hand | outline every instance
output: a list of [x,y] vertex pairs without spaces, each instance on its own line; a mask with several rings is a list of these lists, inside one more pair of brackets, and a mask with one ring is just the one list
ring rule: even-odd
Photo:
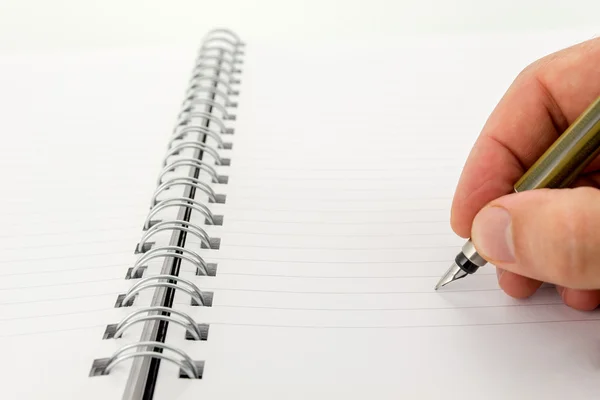
[[540,189],[513,194],[513,185],[558,137],[600,94],[600,39],[593,39],[540,59],[522,71],[512,84],[487,121],[467,160],[453,200],[451,222],[453,230],[464,238],[471,237],[479,253],[487,260],[497,266],[499,284],[506,293],[517,298],[529,297],[545,282],[553,283],[567,305],[580,310],[593,310],[600,304],[600,185],[600,159],[594,160],[570,189]]

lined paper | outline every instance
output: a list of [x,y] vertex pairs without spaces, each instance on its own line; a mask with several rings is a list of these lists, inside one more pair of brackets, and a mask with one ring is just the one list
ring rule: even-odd
[[204,375],[200,380],[179,379],[176,366],[161,362],[155,398],[361,399],[438,398],[449,395],[467,399],[531,398],[535,396],[593,398],[598,389],[597,331],[600,326],[598,313],[579,313],[564,306],[553,287],[544,287],[531,299],[516,301],[500,291],[492,265],[438,293],[433,288],[464,242],[449,227],[451,198],[464,160],[490,112],[517,73],[534,59],[587,36],[548,36],[532,38],[502,37],[408,38],[382,43],[315,43],[286,47],[249,43],[243,73],[230,167],[216,167],[220,173],[229,175],[229,184],[213,184],[215,192],[227,194],[227,204],[210,204],[211,210],[225,218],[222,226],[206,226],[201,215],[192,220],[222,242],[219,250],[203,250],[193,237],[185,245],[218,267],[216,277],[197,276],[194,266],[184,263],[180,275],[214,295],[212,307],[191,307],[188,294],[176,292],[175,307],[189,314],[196,322],[211,324],[207,342],[184,340],[184,328],[170,327],[166,342],[185,350],[195,360],[205,360]]
[[125,51],[110,50],[77,54],[3,54],[0,58],[0,93],[2,145],[0,149],[0,180],[3,186],[0,201],[0,340],[3,350],[0,371],[2,383],[1,397],[6,399],[79,398],[117,399],[122,396],[128,376],[130,361],[119,364],[108,376],[88,377],[93,361],[98,358],[108,358],[123,345],[138,341],[142,324],[132,325],[120,339],[103,340],[107,324],[115,324],[138,307],[149,303],[152,292],[140,294],[140,303],[128,309],[114,307],[118,295],[126,292],[132,284],[125,276],[137,257],[132,251],[141,235],[141,228],[148,209],[156,177],[179,102],[176,98],[181,95],[192,55],[172,50],[165,61],[163,51],[137,49]]

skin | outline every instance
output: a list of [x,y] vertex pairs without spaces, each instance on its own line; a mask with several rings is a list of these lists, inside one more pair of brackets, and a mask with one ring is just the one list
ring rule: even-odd
[[509,210],[513,218],[512,232],[517,260],[505,263],[488,260],[497,266],[499,271],[499,285],[508,295],[518,298],[525,298],[534,294],[543,282],[555,283],[564,302],[575,309],[592,310],[600,305],[600,189],[600,159],[596,159],[570,189],[545,189],[513,194],[513,185],[558,137],[600,94],[600,38],[581,43],[545,57],[528,66],[515,79],[487,121],[467,160],[456,190],[452,207],[451,226],[455,233],[465,238],[471,237],[473,220],[484,207],[499,206]]

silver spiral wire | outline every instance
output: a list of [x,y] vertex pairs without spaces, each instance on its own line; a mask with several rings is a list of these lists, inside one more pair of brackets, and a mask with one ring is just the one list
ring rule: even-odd
[[211,186],[204,182],[196,178],[182,176],[180,177],[175,177],[165,180],[156,190],[152,196],[151,207],[157,204],[159,195],[163,192],[175,186],[191,186],[205,193],[212,202],[217,202],[217,195],[214,191]]
[[220,149],[225,149],[227,146],[221,137],[219,133],[205,127],[197,126],[192,126],[178,125],[174,130],[174,131],[169,142],[170,147],[174,141],[182,139],[183,137],[187,137],[187,135],[193,133],[205,135],[211,138],[217,142],[217,147]]
[[187,261],[193,264],[203,275],[208,276],[208,265],[200,255],[193,251],[184,247],[178,246],[162,246],[153,248],[143,253],[143,255],[136,260],[131,272],[131,276],[136,276],[137,272],[145,263],[155,259],[164,258],[174,258]]
[[[169,361],[179,366],[190,379],[196,379],[200,376],[199,372],[191,358],[183,351],[172,346],[164,343],[152,341],[144,341],[130,344],[122,347],[114,353],[108,361],[104,369],[105,374],[107,374],[118,364],[128,359],[136,357],[151,357],[158,358]],[[144,347],[159,348],[163,350],[168,350],[180,356],[180,358],[178,358],[173,355],[152,350],[147,350],[127,353],[127,351],[139,348]]]
[[[127,305],[134,299],[136,295],[148,288],[153,287],[173,287],[188,294],[196,303],[202,306],[209,304],[209,300],[207,297],[206,293],[202,292],[193,282],[175,275],[162,274],[147,277],[139,280],[127,292],[122,301],[122,305]],[[165,279],[176,283],[167,282],[161,281]],[[153,283],[152,281],[158,281]]]
[[182,105],[182,112],[187,112],[194,111],[196,106],[203,105],[208,105],[219,110],[222,115],[222,120],[236,120],[236,114],[231,114],[227,108],[220,103],[213,101],[209,99],[199,98],[195,98],[191,100],[186,100]]
[[200,84],[193,84],[187,89],[185,100],[193,100],[199,97],[203,94],[209,94],[224,100],[224,105],[227,107],[237,107],[237,102],[232,101],[229,94],[215,87],[199,85]]
[[[218,73],[219,75],[223,75],[227,76],[229,84],[239,84],[240,80],[234,77],[235,74],[228,70],[221,69],[217,66],[203,63],[197,63],[194,68],[192,72],[192,77],[198,76],[202,76],[202,74],[206,74],[206,72]],[[210,75],[213,76],[215,75]]]
[[[158,306],[152,307],[143,307],[129,314],[125,317],[116,325],[115,330],[114,338],[121,338],[127,328],[137,323],[152,319],[157,320],[164,320],[178,324],[185,328],[195,340],[201,340],[203,335],[198,325],[187,313],[170,308]],[[171,314],[171,315],[154,314],[150,315],[142,316],[140,314],[151,312],[159,312]],[[174,314],[184,319],[182,321],[173,317]]]
[[204,215],[209,225],[216,225],[216,216],[212,213],[208,207],[194,199],[182,197],[176,197],[174,198],[170,198],[159,202],[152,208],[145,221],[143,227],[144,231],[150,229],[152,225],[152,218],[161,211],[170,207],[182,207],[192,209]]
[[[199,239],[199,248],[208,251],[219,247],[213,247],[213,239],[202,226],[202,222],[192,223],[187,219],[166,217],[165,210],[177,208],[186,215],[194,212],[203,216],[205,225],[216,225],[222,223],[222,217],[214,214],[209,203],[224,202],[224,195],[220,195],[213,186],[227,183],[227,177],[218,169],[228,167],[230,160],[221,156],[220,151],[232,148],[222,137],[235,133],[226,123],[237,119],[232,111],[238,104],[232,97],[239,96],[239,91],[235,86],[240,84],[239,76],[243,62],[245,44],[238,35],[228,29],[219,28],[209,31],[203,39],[195,57],[190,79],[184,97],[156,182],[156,188],[151,197],[150,209],[143,224],[142,235],[134,251],[139,255],[128,275],[134,283],[120,299],[119,307],[130,307],[140,293],[149,290],[167,289],[184,293],[190,296],[193,305],[206,307],[212,305],[212,294],[201,290],[192,282],[172,273],[161,273],[144,277],[144,271],[149,271],[147,263],[161,259],[166,266],[167,260],[192,263],[198,275],[210,276],[209,265],[198,252],[179,245],[164,245],[151,242],[154,236],[168,232],[172,235],[190,235]],[[123,346],[109,358],[96,360],[91,375],[106,375],[122,361],[134,358],[157,358],[176,364],[188,378],[197,379],[202,375],[195,362],[183,351],[161,341],[143,340]],[[120,339],[131,325],[162,321],[182,326],[193,340],[205,340],[199,324],[189,315],[170,306],[151,305],[138,308],[121,319],[114,327],[113,339]],[[173,193],[172,189],[181,186],[191,191],[188,197]],[[195,198],[191,193],[204,194],[204,201]],[[182,173],[187,170],[196,171],[194,176]],[[98,370],[97,361],[103,366]],[[194,157],[189,156],[190,151],[194,153]]]
[[[161,232],[175,230],[183,231],[191,234],[197,237],[207,248],[211,248],[211,238],[206,232],[196,224],[194,224],[188,221],[178,220],[169,220],[167,221],[159,222],[146,231],[138,244],[137,249],[137,253],[145,253],[145,246],[150,238],[151,237]],[[162,249],[164,247],[158,247]]]
[[233,133],[233,130],[231,128],[227,128],[223,122],[220,118],[211,113],[202,112],[196,111],[190,112],[182,112],[179,119],[178,126],[186,126],[190,124],[192,118],[205,118],[218,125],[221,134],[229,133]]
[[177,167],[184,166],[191,166],[196,168],[200,170],[203,170],[209,174],[213,183],[219,183],[221,178],[215,169],[205,162],[201,160],[197,159],[187,158],[180,158],[166,165],[159,174],[159,176],[157,179],[157,185],[160,185],[163,181],[164,176],[169,173],[174,171]]
[[217,150],[212,147],[200,142],[193,142],[184,141],[174,146],[170,147],[165,156],[162,164],[163,168],[167,166],[168,160],[171,156],[175,156],[179,155],[181,151],[187,148],[193,148],[201,151],[205,154],[210,155],[213,159],[216,165],[220,166],[225,164],[225,160],[218,154]]

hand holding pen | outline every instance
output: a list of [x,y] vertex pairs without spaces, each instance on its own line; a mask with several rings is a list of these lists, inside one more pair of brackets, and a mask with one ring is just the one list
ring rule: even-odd
[[440,279],[439,287],[472,273],[488,261],[497,267],[499,285],[507,294],[519,298],[529,297],[545,282],[555,284],[565,303],[575,309],[590,310],[600,306],[600,174],[600,158],[596,157],[600,149],[600,39],[593,39],[548,56],[532,64],[517,77],[488,120],[466,163],[457,188],[452,207],[451,226],[459,236],[470,239],[447,274]]

